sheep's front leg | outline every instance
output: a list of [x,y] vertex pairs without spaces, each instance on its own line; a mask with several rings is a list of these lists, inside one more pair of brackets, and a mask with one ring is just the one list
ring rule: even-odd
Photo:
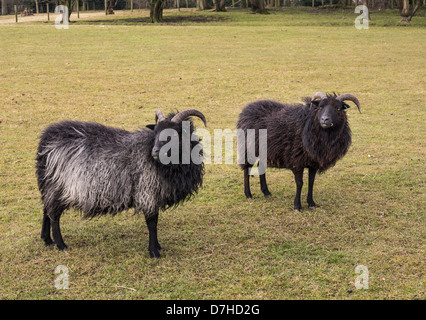
[[250,189],[250,178],[249,173],[250,167],[245,167],[244,170],[244,192],[247,199],[251,199],[252,197],[252,195]]
[[302,208],[301,203],[301,192],[303,184],[303,173],[304,169],[303,168],[299,170],[293,170],[294,175],[297,189],[296,190],[296,195],[294,201],[294,209],[300,211],[301,211]]
[[309,181],[308,190],[307,201],[310,208],[314,208],[317,207],[317,206],[313,199],[313,187],[315,179],[316,173],[317,173],[317,169],[313,168],[309,168]]
[[271,195],[271,194],[267,186],[266,180],[266,176],[265,174],[261,174],[260,177],[260,182],[261,190],[263,193],[265,197],[267,197]]
[[157,234],[158,214],[158,210],[155,214],[149,215],[146,219],[147,226],[149,231],[149,243],[148,250],[151,258],[159,258],[160,256],[160,250],[162,249],[158,241]]

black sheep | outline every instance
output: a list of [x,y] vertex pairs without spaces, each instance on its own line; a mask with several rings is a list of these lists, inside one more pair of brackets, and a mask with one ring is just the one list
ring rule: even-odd
[[[85,217],[91,217],[108,213],[114,214],[131,208],[144,213],[149,232],[149,252],[151,257],[159,257],[160,246],[157,239],[157,226],[159,210],[178,205],[196,193],[202,182],[205,167],[201,161],[195,164],[192,160],[186,163],[179,160],[184,155],[178,154],[178,163],[162,164],[160,150],[168,142],[158,138],[165,130],[172,128],[180,151],[182,146],[182,132],[187,130],[191,135],[195,128],[190,120],[186,130],[182,121],[196,115],[206,124],[205,116],[199,111],[192,109],[169,115],[166,119],[159,109],[156,114],[156,124],[146,126],[150,128],[131,132],[94,123],[66,121],[51,125],[42,134],[37,153],[37,170],[38,184],[44,208],[41,237],[47,245],[55,243],[60,250],[67,249],[60,232],[59,220],[63,211],[72,207],[82,211]],[[197,141],[190,141],[189,146],[191,150],[199,145]],[[201,147],[196,148],[202,153]],[[53,241],[50,234],[52,230]]]
[[[315,176],[318,171],[322,173],[331,167],[346,154],[351,143],[351,133],[347,119],[346,110],[350,106],[343,102],[348,100],[355,103],[360,113],[360,104],[357,98],[351,94],[335,95],[327,95],[318,91],[312,98],[304,98],[305,104],[283,104],[273,101],[266,100],[253,102],[246,106],[239,116],[237,127],[245,132],[249,129],[253,129],[257,132],[261,129],[267,129],[267,167],[285,168],[293,171],[297,187],[296,196],[294,202],[294,210],[302,209],[300,198],[303,181],[303,174],[304,168],[309,168],[309,184],[307,200],[310,207],[316,207],[312,194]],[[249,171],[253,165],[246,160],[241,166],[244,171],[244,190],[247,198],[252,198],[249,183]],[[260,183],[261,189],[265,196],[270,195],[266,182],[265,174],[260,174]],[[258,133],[255,139],[256,153],[259,149],[258,142]],[[246,154],[238,154],[242,159],[246,159],[247,151],[243,149]]]

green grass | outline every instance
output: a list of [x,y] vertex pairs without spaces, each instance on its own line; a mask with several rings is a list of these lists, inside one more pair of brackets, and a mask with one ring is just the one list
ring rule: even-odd
[[[166,23],[161,25],[146,24],[147,11],[121,13],[114,17],[73,22],[68,30],[56,30],[51,21],[0,25],[0,296],[5,299],[424,299],[425,205],[425,62],[426,40],[424,11],[415,17],[411,27],[396,27],[397,13],[373,13],[369,30],[358,30],[352,25],[356,15],[349,11],[332,14],[302,10],[276,11],[267,16],[253,15],[243,10],[222,14],[165,11]],[[42,210],[35,174],[35,154],[40,133],[48,124],[66,119],[93,121],[134,131],[154,121],[155,110],[198,108],[207,116],[208,130],[234,128],[239,113],[246,103],[263,98],[294,102],[317,91],[352,92],[360,99],[363,115],[352,108],[348,112],[354,141],[347,155],[315,183],[314,197],[321,208],[310,210],[295,212],[292,208],[295,186],[291,172],[272,168],[267,175],[272,197],[264,200],[257,179],[252,179],[253,201],[247,201],[243,195],[242,173],[236,165],[207,164],[203,188],[193,200],[178,208],[161,213],[159,224],[159,240],[164,249],[161,260],[150,260],[147,250],[148,234],[144,219],[130,212],[83,221],[79,212],[69,211],[62,218],[62,233],[71,250],[64,252],[45,247],[39,238]],[[66,265],[70,272],[70,290],[56,290],[54,268],[59,265]],[[356,265],[367,265],[370,275],[369,290],[357,290],[354,286]]]

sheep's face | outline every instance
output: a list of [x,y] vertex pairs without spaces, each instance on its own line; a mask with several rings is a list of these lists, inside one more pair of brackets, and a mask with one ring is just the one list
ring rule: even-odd
[[155,136],[154,143],[151,153],[153,159],[160,162],[165,165],[172,164],[184,164],[188,163],[190,157],[192,156],[191,151],[193,147],[197,144],[197,136],[192,137],[192,134],[195,128],[194,127],[192,121],[188,120],[178,123],[166,119],[159,122],[155,125],[148,125],[147,127],[154,131]]
[[198,148],[199,157],[195,157],[196,163],[194,161],[192,152],[194,147],[198,144],[199,138],[192,135],[195,128],[189,117],[195,116],[199,118],[206,124],[205,116],[199,111],[195,109],[189,109],[176,113],[170,113],[166,119],[161,111],[157,109],[155,120],[159,120],[157,124],[146,126],[150,129],[154,131],[154,139],[151,154],[154,160],[159,161],[162,165],[175,164],[189,164],[192,160],[195,164],[200,164],[202,161],[202,148]]
[[345,123],[346,119],[346,114],[345,110],[349,108],[349,107],[346,103],[339,101],[332,97],[329,98],[311,102],[314,107],[315,107],[316,111],[316,117],[319,124],[323,129],[338,128]]
[[[164,156],[170,157],[173,149],[173,143],[180,149],[180,138],[182,130],[181,124],[176,123],[169,120],[165,120],[160,122],[155,125],[148,125],[147,127],[154,131],[155,134],[154,145],[151,152],[152,157],[157,161],[160,161],[161,156],[160,154],[164,149]],[[163,148],[167,144],[172,144],[171,148]],[[178,150],[177,148],[174,149]]]

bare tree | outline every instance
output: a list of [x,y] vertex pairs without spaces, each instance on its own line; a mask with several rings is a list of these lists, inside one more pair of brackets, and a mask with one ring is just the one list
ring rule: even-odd
[[114,10],[113,10],[118,3],[119,0],[109,0],[107,4],[107,10],[108,14],[114,14]]
[[213,0],[214,7],[214,11],[218,12],[222,12],[226,11],[225,4],[225,0]]
[[397,4],[400,11],[400,16],[401,14],[402,18],[399,22],[400,23],[411,23],[411,21],[413,17],[420,7],[421,1],[422,0],[414,0],[413,3],[413,8],[410,9],[410,5],[409,0],[397,0]]
[[268,10],[265,7],[265,1],[263,0],[250,0],[251,5],[252,9],[252,12],[256,13],[265,14],[269,14]]
[[74,7],[75,3],[78,0],[60,0],[60,2],[61,4],[66,6],[68,9],[68,21],[71,21],[70,18],[72,11]]
[[198,10],[204,10],[211,9],[211,8],[207,2],[207,0],[196,0],[197,11]]
[[148,0],[148,1],[150,8],[150,14],[151,22],[155,23],[156,22],[162,22],[163,20],[163,10],[165,2],[165,0]]
[[8,2],[8,0],[1,0],[1,5],[2,7],[1,14],[4,15],[8,14],[7,6]]

